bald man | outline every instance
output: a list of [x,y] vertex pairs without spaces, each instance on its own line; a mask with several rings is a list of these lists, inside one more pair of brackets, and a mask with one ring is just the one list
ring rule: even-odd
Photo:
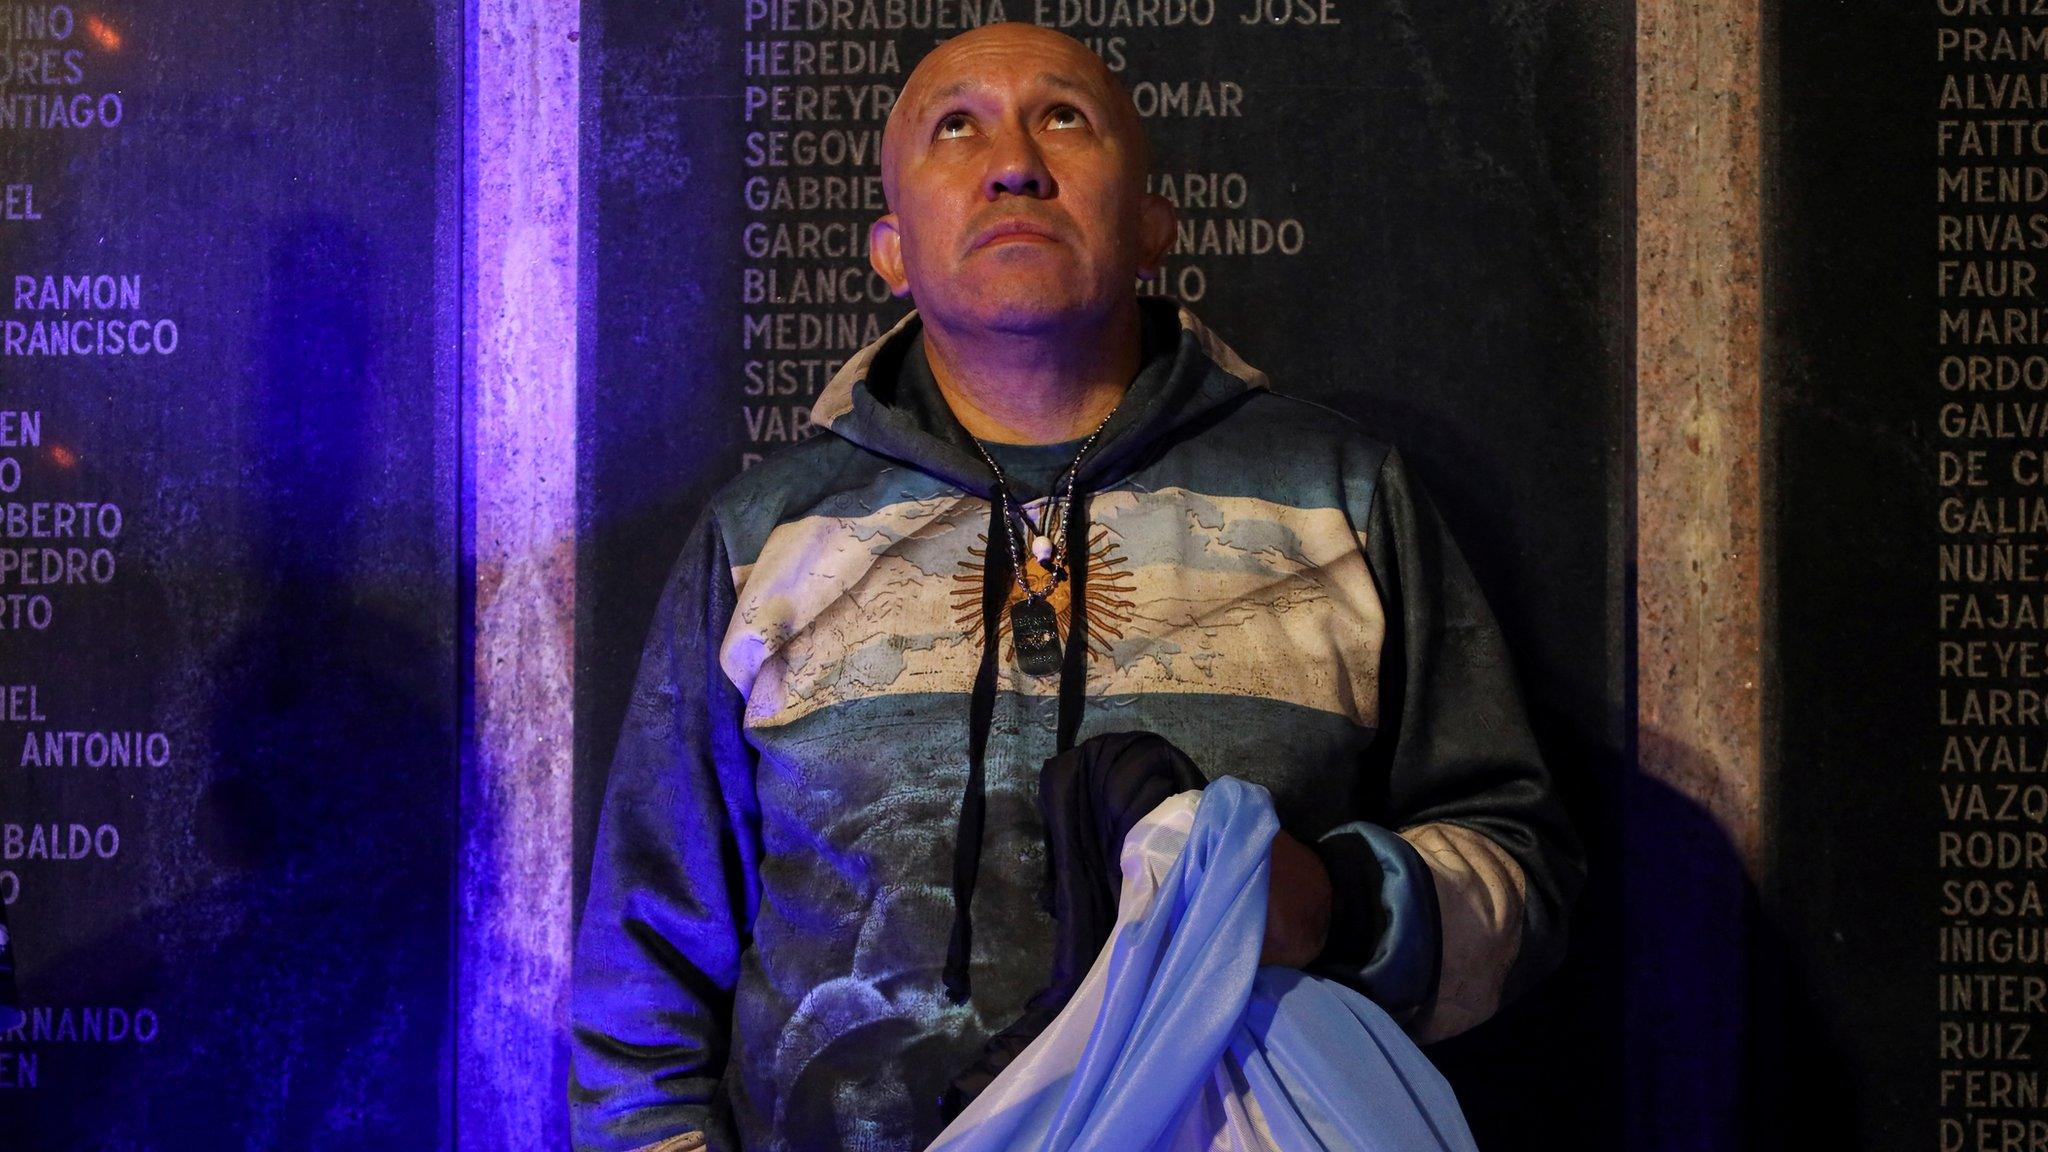
[[1530,734],[1498,631],[1450,537],[1393,452],[1330,411],[1284,397],[1190,314],[1135,295],[1174,242],[1172,206],[1145,191],[1149,152],[1135,107],[1099,59],[1063,34],[1004,23],[952,38],[912,71],[884,131],[883,180],[890,212],[872,226],[872,265],[917,311],[845,364],[815,405],[819,434],[722,488],[696,526],[659,605],[609,783],[577,957],[571,1099],[579,1149],[920,1149],[940,1130],[939,1095],[1048,980],[1054,929],[1039,899],[1048,864],[1036,786],[1044,760],[1112,732],[1156,732],[1211,776],[1233,774],[1269,789],[1285,830],[1275,841],[1264,962],[1312,968],[1369,994],[1425,1041],[1470,1027],[1556,963],[1582,863]]

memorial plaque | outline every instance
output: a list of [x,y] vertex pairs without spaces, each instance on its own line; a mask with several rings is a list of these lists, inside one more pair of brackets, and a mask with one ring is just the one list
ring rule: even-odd
[[0,1146],[57,1149],[446,1147],[449,954],[457,756],[455,300],[460,8],[398,1],[361,9],[248,0],[171,4],[0,3],[0,560],[0,887],[27,1021],[0,1036]]
[[1923,0],[1868,10],[1787,4],[1777,16],[1779,131],[1768,219],[1775,440],[1779,744],[1769,824],[1778,1001],[1758,1008],[1789,1053],[1776,1109],[1788,1147],[1822,1135],[1838,1146],[1971,1152],[2048,1146],[2048,978],[2042,886],[2048,867],[2048,715],[2042,708],[2048,616],[2048,361],[2041,255],[2048,233],[2048,7],[2032,0]]
[[1633,408],[1624,356],[1627,310],[1627,10],[1592,4],[1363,5],[1352,0],[743,0],[721,5],[606,1],[585,6],[584,305],[578,731],[581,870],[628,688],[658,589],[698,509],[716,486],[769,453],[814,434],[808,410],[840,363],[904,312],[867,264],[868,223],[885,211],[877,162],[885,118],[911,67],[941,39],[999,19],[1042,23],[1087,42],[1129,88],[1156,146],[1151,188],[1177,205],[1180,231],[1162,279],[1141,290],[1184,302],[1283,390],[1337,407],[1407,452],[1455,529],[1511,636],[1546,747],[1598,861],[1575,960],[1565,975],[1486,1031],[1441,1049],[1488,1148],[1541,1147],[1553,1132],[1580,1146],[1619,1147],[1621,1123],[1614,812],[1630,719],[1627,623]]

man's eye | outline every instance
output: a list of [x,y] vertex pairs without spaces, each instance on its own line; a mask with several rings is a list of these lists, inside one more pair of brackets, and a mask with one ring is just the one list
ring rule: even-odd
[[1046,123],[1048,128],[1061,129],[1083,127],[1087,121],[1079,110],[1071,106],[1061,106],[1056,108],[1048,115]]
[[973,129],[972,121],[963,113],[953,113],[945,116],[938,122],[934,135],[934,139],[949,139],[970,135]]

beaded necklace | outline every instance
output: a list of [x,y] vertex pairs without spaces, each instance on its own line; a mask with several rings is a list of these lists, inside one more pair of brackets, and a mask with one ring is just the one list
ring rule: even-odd
[[[1073,504],[1075,484],[1084,458],[1117,409],[1113,408],[1086,438],[1065,471],[1065,496],[1060,496],[1056,479],[1040,523],[1033,525],[1022,505],[1013,498],[1001,468],[978,439],[970,437],[993,474],[996,499],[1001,504],[1004,543],[1023,598],[1009,609],[1017,667],[1031,676],[1046,676],[1060,670],[1062,654],[1056,615],[1047,598],[1068,575],[1064,521]],[[1043,589],[1034,589],[1026,576],[1024,532],[1029,531],[1029,554],[1048,574]]]

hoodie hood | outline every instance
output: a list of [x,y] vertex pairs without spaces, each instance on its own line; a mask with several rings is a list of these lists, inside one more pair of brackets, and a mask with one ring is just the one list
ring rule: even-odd
[[[1247,364],[1188,310],[1160,300],[1139,301],[1147,356],[1125,399],[1104,428],[1075,482],[1085,488],[1099,488],[1130,472],[1153,449],[1171,438],[1175,431],[1250,393],[1270,387],[1266,375]],[[812,422],[865,449],[937,477],[985,499],[992,496],[992,476],[964,428],[947,412],[938,431],[926,427],[898,401],[894,384],[923,327],[914,310],[882,336],[861,349],[836,372],[812,409]]]

